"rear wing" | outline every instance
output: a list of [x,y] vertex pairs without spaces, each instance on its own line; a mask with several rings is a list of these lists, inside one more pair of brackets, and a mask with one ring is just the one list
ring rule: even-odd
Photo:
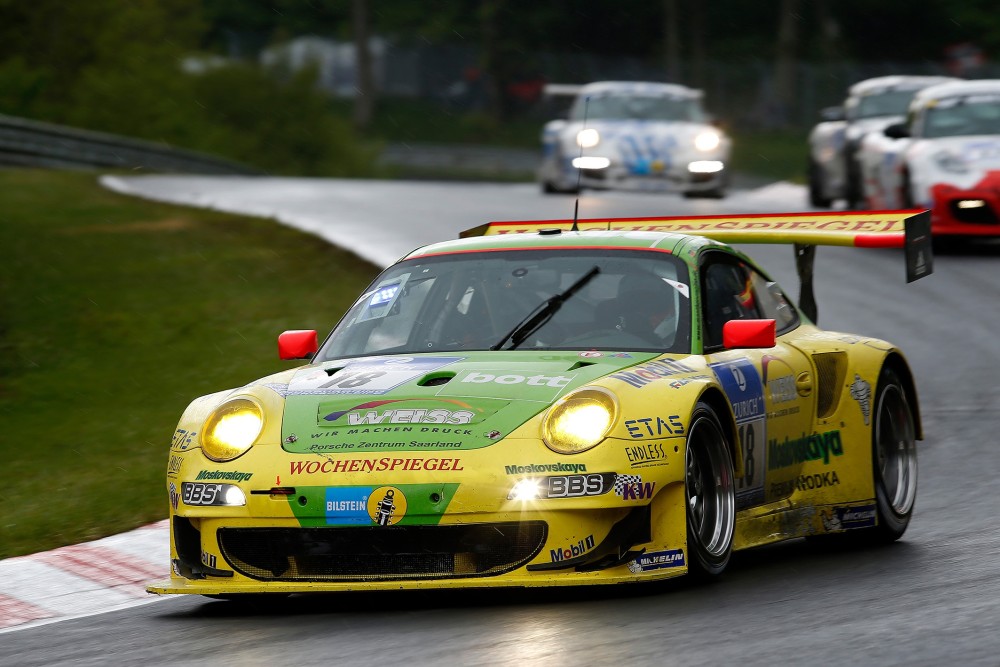
[[532,232],[548,229],[585,232],[599,230],[642,231],[668,232],[700,236],[728,243],[793,244],[796,249],[796,261],[802,288],[800,303],[815,322],[815,310],[812,292],[812,269],[815,246],[822,245],[868,248],[904,248],[907,282],[912,282],[933,272],[933,257],[930,226],[930,212],[925,210],[894,210],[885,211],[817,213],[799,213],[625,218],[571,220],[495,221],[461,232],[460,237]]

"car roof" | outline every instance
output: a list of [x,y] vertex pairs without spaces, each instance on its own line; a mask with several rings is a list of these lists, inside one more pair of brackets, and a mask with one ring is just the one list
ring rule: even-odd
[[658,82],[632,81],[602,81],[586,84],[580,89],[579,96],[614,93],[619,94],[683,97],[695,99],[703,97],[702,91],[678,84],[674,84]]
[[[730,250],[737,254],[743,256],[726,244],[700,236],[674,233],[635,231],[586,231],[580,232],[566,231],[545,231],[530,233],[510,233],[482,236],[475,236],[436,243],[422,247],[408,254],[404,259],[411,259],[424,256],[470,252],[483,252],[507,250],[532,249],[614,248],[641,250],[654,250],[676,254],[689,263],[693,262],[698,250],[711,247]],[[679,253],[682,246],[689,252]]]
[[913,105],[923,105],[929,101],[949,97],[973,94],[1000,94],[1000,79],[982,79],[980,80],[964,80],[941,84],[923,89],[914,97]]
[[949,82],[962,81],[953,77],[917,75],[891,75],[867,79],[853,84],[848,91],[850,96],[864,95],[880,89],[891,89],[912,90]]

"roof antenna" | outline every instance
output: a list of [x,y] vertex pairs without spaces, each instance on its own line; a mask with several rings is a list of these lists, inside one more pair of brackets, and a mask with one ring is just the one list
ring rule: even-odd
[[[578,224],[579,195],[582,176],[582,166],[578,167],[577,173],[578,175],[577,184],[577,194],[575,202],[573,223],[571,227],[570,231],[579,231]],[[587,125],[589,109],[589,102],[590,98],[588,95],[585,99],[585,104],[583,124],[582,129],[586,129]],[[583,151],[583,145],[579,141],[580,145],[580,157],[582,163]]]

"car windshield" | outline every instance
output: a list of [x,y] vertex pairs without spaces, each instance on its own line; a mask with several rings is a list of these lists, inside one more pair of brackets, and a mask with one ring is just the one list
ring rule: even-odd
[[686,264],[664,252],[604,249],[511,250],[440,255],[417,258],[394,265],[381,274],[347,312],[316,356],[317,361],[354,356],[452,351],[489,350],[553,296],[560,294],[596,267],[600,270],[565,300],[552,316],[518,343],[518,349],[690,352],[690,292]]
[[578,121],[589,120],[640,120],[708,122],[698,99],[667,96],[604,94],[588,98],[581,97],[577,99],[571,111],[570,119]]
[[927,108],[924,124],[923,137],[934,138],[971,135],[987,135],[1000,134],[1000,94],[996,95],[979,95],[942,99]]
[[902,116],[906,114],[910,103],[917,92],[916,88],[911,90],[892,90],[861,96],[853,118],[868,118],[886,116]]

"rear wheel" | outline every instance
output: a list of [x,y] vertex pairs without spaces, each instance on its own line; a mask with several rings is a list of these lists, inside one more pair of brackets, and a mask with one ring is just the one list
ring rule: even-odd
[[732,460],[727,437],[719,419],[710,406],[700,402],[693,413],[688,433],[685,457],[685,494],[687,523],[688,565],[690,574],[705,578],[717,576],[723,572],[730,560],[735,530],[735,486]]
[[895,541],[903,535],[909,523],[914,506],[917,488],[917,459],[915,422],[902,381],[893,369],[886,367],[881,372],[873,405],[874,420],[872,435],[873,462],[877,515],[877,525],[865,532],[873,543],[885,543]]

